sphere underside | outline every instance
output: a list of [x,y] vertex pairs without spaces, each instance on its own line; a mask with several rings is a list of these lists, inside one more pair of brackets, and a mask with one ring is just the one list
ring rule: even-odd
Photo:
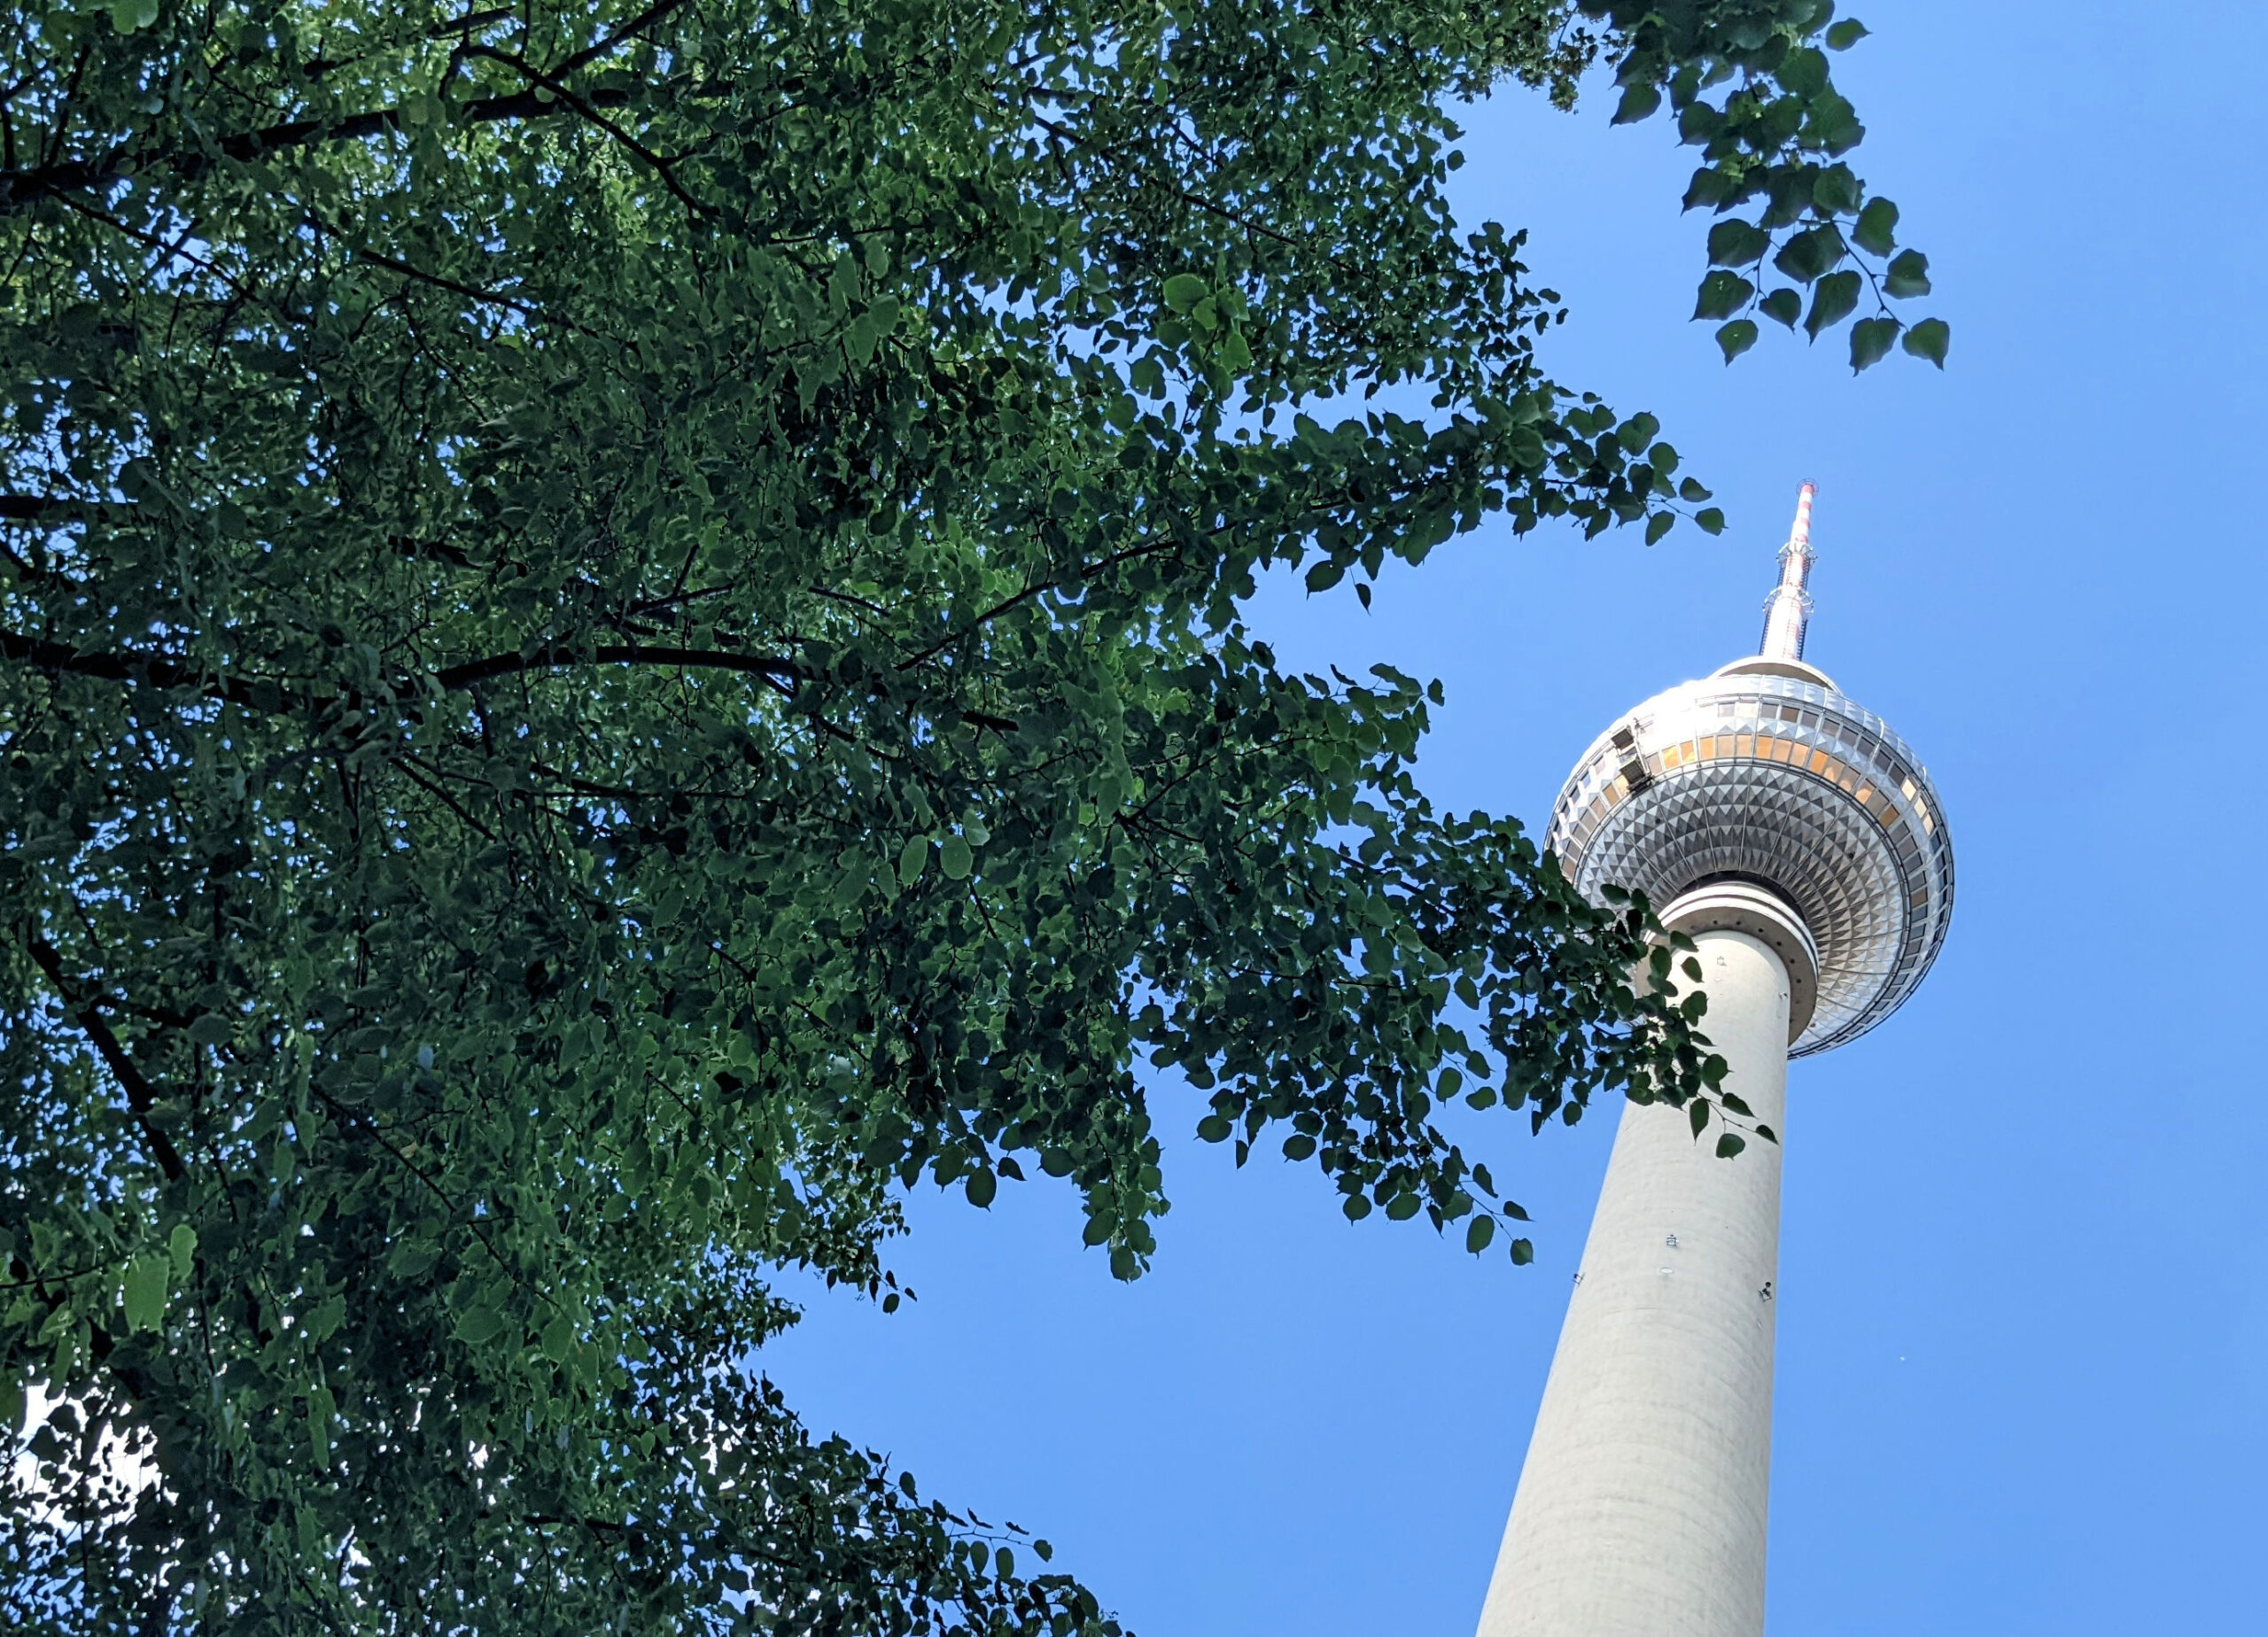
[[1934,789],[1910,750],[1879,718],[1844,696],[1809,666],[1744,661],[1648,700],[1587,750],[1561,794],[1547,841],[1580,890],[1596,901],[1608,883],[1644,891],[1658,909],[1691,887],[1716,880],[1748,881],[1773,888],[1803,918],[1819,949],[1817,1009],[1790,1051],[1806,1056],[1857,1037],[1898,1007],[1919,983],[1943,943],[1953,896],[1953,851]]

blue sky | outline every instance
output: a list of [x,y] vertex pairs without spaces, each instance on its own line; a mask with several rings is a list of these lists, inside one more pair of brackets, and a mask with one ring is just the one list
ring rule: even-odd
[[[1947,373],[1898,358],[1854,380],[1834,350],[1773,335],[1729,371],[1689,312],[1705,223],[1675,209],[1691,161],[1663,124],[1610,129],[1604,98],[1567,118],[1514,92],[1472,115],[1460,209],[1533,228],[1532,264],[1574,309],[1546,354],[1558,376],[1651,411],[1732,519],[1722,539],[1480,531],[1382,582],[1376,609],[1270,591],[1256,617],[1293,665],[1395,663],[1449,688],[1420,770],[1437,801],[1542,820],[1573,756],[1620,710],[1751,648],[1798,481],[1819,483],[1812,658],[1918,748],[1947,804],[1961,873],[1951,940],[1921,994],[1879,1030],[1791,1074],[1780,1306],[1769,1620],[1781,1634],[2256,1630],[2262,1473],[2268,1472],[2268,1130],[2257,886],[2268,802],[2257,718],[2268,674],[2260,497],[2268,332],[2262,300],[2268,11],[2253,5],[2012,4],[1860,8],[1875,34],[1837,66],[1870,128],[1860,169],[1900,204],[1955,333]],[[1153,1275],[1115,1284],[1060,1184],[1008,1187],[987,1214],[924,1191],[891,1260],[921,1300],[889,1318],[843,1292],[811,1292],[808,1319],[760,1361],[812,1422],[892,1454],[936,1493],[1027,1525],[1146,1637],[1467,1635],[1476,1618],[1605,1156],[1611,1118],[1531,1138],[1513,1119],[1487,1129],[1487,1148],[1537,1219],[1534,1267],[1471,1259],[1418,1224],[1346,1223],[1317,1174],[1263,1158],[1242,1173],[1192,1137],[1197,1098],[1163,1096],[1172,1211]]]

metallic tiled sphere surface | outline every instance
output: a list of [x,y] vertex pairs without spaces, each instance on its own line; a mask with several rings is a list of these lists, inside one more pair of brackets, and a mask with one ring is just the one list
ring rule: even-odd
[[1547,841],[1578,888],[1595,901],[1608,883],[1644,890],[1658,910],[1683,890],[1710,880],[1746,880],[1774,888],[1804,919],[1820,949],[1818,1008],[1790,1053],[1807,1056],[1855,1038],[1895,1010],[1918,985],[1944,942],[1955,884],[1950,839],[1934,787],[1912,752],[1879,718],[1842,695],[1827,677],[1800,662],[1750,657],[1648,699],[1590,746],[1560,794]]

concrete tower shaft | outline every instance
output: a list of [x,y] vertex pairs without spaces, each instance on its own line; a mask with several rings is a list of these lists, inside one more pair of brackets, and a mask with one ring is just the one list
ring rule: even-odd
[[[1757,1637],[1763,1626],[1781,1154],[1777,1144],[1758,1142],[1730,1164],[1695,1140],[1681,1110],[1627,1103],[1479,1628],[1481,1637]],[[1730,1067],[1727,1084],[1777,1131],[1783,1118],[1790,981],[1778,952],[1747,932],[1706,928],[1695,936],[1712,998],[1711,1036]]]
[[1480,1637],[1761,1637],[1763,1624],[1779,1199],[1787,1061],[1842,1043],[1875,1027],[1916,989],[1945,940],[1954,888],[1950,840],[1931,781],[1906,744],[1806,661],[1813,487],[1806,484],[1767,610],[1762,653],[1650,698],[1594,742],[1566,781],[1547,840],[1572,879],[1595,901],[1609,883],[1644,890],[1667,928],[1693,936],[1710,1005],[1702,1027],[1729,1067],[1724,1088],[1751,1111],[1744,1151],[1720,1160],[1713,1130],[1697,1142],[1686,1112],[1658,1104],[1626,1106],[1480,1625]]

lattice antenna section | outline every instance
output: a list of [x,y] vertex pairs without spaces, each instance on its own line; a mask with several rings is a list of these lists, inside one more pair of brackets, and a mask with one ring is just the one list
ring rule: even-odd
[[1815,555],[1810,542],[1811,516],[1816,486],[1807,481],[1801,485],[1790,536],[1779,553],[1781,579],[1766,601],[1766,620],[1759,654],[1767,659],[1801,662],[1814,601],[1808,591],[1808,579]]

